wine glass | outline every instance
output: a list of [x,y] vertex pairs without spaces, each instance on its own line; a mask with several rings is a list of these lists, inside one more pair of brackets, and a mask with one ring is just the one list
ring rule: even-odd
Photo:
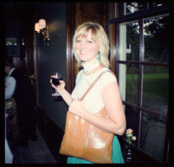
[[[62,80],[62,76],[60,72],[55,72],[51,75],[55,75],[56,77],[57,78],[51,77],[52,81],[52,82],[56,87],[60,84],[59,80]],[[60,96],[60,95],[55,89],[55,93],[52,94],[52,96]]]

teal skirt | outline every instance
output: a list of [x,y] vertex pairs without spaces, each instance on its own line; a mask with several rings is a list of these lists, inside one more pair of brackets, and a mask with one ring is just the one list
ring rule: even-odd
[[[122,164],[124,163],[124,161],[120,145],[119,141],[117,137],[118,136],[114,136],[113,141],[113,148],[112,157],[112,161],[113,163]],[[93,164],[92,162],[82,159],[74,157],[67,157],[67,164]]]

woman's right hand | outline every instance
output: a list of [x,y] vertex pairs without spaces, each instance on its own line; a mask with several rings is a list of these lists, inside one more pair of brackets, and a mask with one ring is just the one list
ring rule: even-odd
[[[63,80],[59,80],[60,84],[57,86],[56,86],[52,83],[52,79],[50,79],[50,82],[53,88],[57,90],[56,91],[61,95],[61,91],[65,89],[65,82]],[[53,75],[52,77],[54,77]]]
[[65,82],[63,80],[59,80],[60,84],[56,87],[57,92],[61,95],[61,91],[65,89]]
[[59,80],[60,84],[57,86],[56,86],[52,84],[52,80],[50,80],[50,82],[53,88],[57,89],[56,90],[61,96],[68,106],[70,106],[70,105],[72,101],[71,95],[65,88],[65,82],[63,80]]

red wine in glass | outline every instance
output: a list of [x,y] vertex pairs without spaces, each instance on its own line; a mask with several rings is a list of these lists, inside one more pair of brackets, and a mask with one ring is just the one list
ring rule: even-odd
[[60,84],[59,81],[61,79],[57,78],[52,78],[52,83],[56,86],[58,86]]
[[[57,72],[56,72],[51,75],[55,75],[55,77],[50,78],[52,79],[52,83],[56,86],[58,86],[60,84],[59,80],[62,80],[61,73]],[[55,93],[52,94],[52,96],[60,96],[60,95],[55,89]]]

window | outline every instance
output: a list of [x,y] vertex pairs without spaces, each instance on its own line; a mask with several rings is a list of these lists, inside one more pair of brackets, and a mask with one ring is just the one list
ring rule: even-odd
[[155,8],[166,5],[168,3],[151,2],[153,3],[142,2],[136,3],[138,2],[128,2],[124,4],[126,5],[125,6],[126,10],[125,8],[126,13],[123,13],[126,15],[134,13],[138,11],[143,11],[143,10]]
[[[114,69],[117,76],[127,119],[127,127],[134,129],[134,133],[137,137],[136,146],[139,150],[159,161],[164,162],[166,153],[165,144],[166,140],[167,114],[168,111],[169,77],[169,7],[167,3],[135,3],[132,2],[128,3],[114,3],[114,5],[110,3],[109,8],[108,28],[111,45],[111,56],[112,60],[115,54],[115,65]],[[114,53],[113,49],[117,50]]]

